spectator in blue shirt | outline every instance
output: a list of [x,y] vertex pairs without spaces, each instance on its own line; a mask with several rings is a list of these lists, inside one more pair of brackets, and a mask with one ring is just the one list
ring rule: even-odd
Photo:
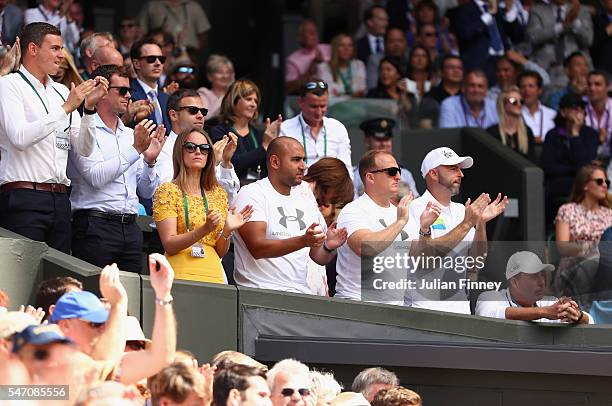
[[469,127],[478,127],[485,129],[492,125],[496,124],[498,120],[495,103],[491,100],[487,98],[488,81],[485,73],[481,70],[471,70],[466,75],[463,84],[462,94],[446,98],[442,103],[440,111],[440,128],[446,128]]

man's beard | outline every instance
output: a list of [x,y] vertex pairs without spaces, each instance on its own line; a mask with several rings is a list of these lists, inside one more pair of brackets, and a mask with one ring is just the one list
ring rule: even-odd
[[451,196],[456,196],[460,191],[460,183],[458,184],[454,183],[450,180],[440,177],[439,183],[443,186],[447,188],[451,193]]

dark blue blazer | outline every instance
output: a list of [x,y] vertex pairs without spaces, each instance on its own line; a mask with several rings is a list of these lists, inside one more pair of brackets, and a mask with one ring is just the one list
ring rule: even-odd
[[[462,60],[466,71],[474,68],[487,69],[484,63],[489,57],[489,48],[490,44],[489,31],[487,25],[482,21],[480,17],[482,13],[475,1],[472,0],[467,3],[459,6],[449,11],[448,15],[450,22],[450,30],[456,34]],[[514,44],[522,41],[524,34],[518,19],[511,23],[506,22],[504,16],[505,14],[504,9],[500,8],[495,16],[496,23],[505,49],[509,49],[510,43],[510,39]]]
[[371,56],[371,51],[367,34],[358,40],[357,39],[356,48],[356,55],[358,59],[362,61],[367,65],[370,54]]
[[[169,134],[171,130],[171,124],[168,117],[166,110],[169,96],[163,92],[159,91],[157,97],[159,105],[162,111],[163,120],[163,124],[166,130],[166,134]],[[148,100],[148,96],[145,94],[144,90],[140,84],[136,79],[130,79],[130,92],[132,101],[144,100]],[[156,122],[154,112],[148,118]],[[161,89],[159,86],[157,90]]]

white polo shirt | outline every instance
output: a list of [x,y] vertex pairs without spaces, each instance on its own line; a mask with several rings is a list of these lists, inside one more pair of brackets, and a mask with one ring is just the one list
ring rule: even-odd
[[326,117],[323,118],[323,126],[318,133],[316,138],[312,135],[311,128],[305,121],[301,113],[290,119],[283,121],[280,128],[280,135],[292,137],[300,142],[304,147],[306,159],[306,164],[310,166],[323,157],[332,157],[340,159],[346,166],[350,177],[353,178],[353,173],[351,161],[351,147],[348,133],[344,125],[339,121],[335,119]]
[[[238,212],[248,204],[253,205],[253,213],[249,222],[266,222],[266,239],[281,240],[304,235],[307,229],[311,224],[318,223],[325,232],[326,228],[325,221],[319,210],[313,193],[305,182],[291,189],[289,196],[282,195],[273,187],[268,178],[264,178],[241,188],[236,198],[235,203]],[[312,293],[307,283],[308,261],[310,257],[310,248],[306,247],[288,254],[281,257],[255,259],[251,254],[239,233],[234,233],[235,255],[234,273],[235,279],[238,285],[250,287],[301,293]]]
[[[439,300],[430,300],[431,297],[419,294],[418,289],[406,290],[405,305],[409,306],[456,313],[470,314],[470,307],[466,292],[460,289],[449,297],[441,298],[436,298]],[[442,211],[439,217],[434,223],[431,228],[432,234],[431,238],[434,239],[443,236],[459,225],[463,220],[465,216],[465,206],[451,201],[449,206],[442,206]],[[437,201],[428,190],[422,196],[412,201],[410,205],[410,215],[408,223],[408,232],[411,240],[419,240],[419,235],[420,223],[419,219],[428,202],[433,201]],[[449,256],[467,255],[467,247],[469,242],[473,241],[475,233],[473,227],[462,240],[459,252],[452,251]],[[440,280],[445,279],[445,272],[455,272],[442,269],[434,269],[424,277],[428,280]],[[450,275],[453,277],[467,278],[464,271],[462,275]]]
[[[484,292],[479,295],[475,310],[475,314],[479,316],[489,317],[493,318],[506,319],[505,312],[508,307],[522,307],[513,300],[508,289],[503,289],[498,291],[490,291]],[[541,299],[536,302],[536,307],[544,307],[553,305],[559,300],[554,297],[548,296]],[[544,318],[532,320],[536,322],[557,323],[561,323],[561,320],[551,320]],[[584,316],[589,318],[589,324],[595,324],[592,318],[586,311]]]
[[[338,228],[346,227],[349,239],[353,233],[363,229],[375,232],[380,231],[388,227],[397,220],[397,207],[391,204],[387,207],[382,207],[372,200],[369,195],[365,193],[357,199],[345,206],[339,214],[337,221]],[[361,288],[362,268],[361,258],[346,243],[338,248],[337,263],[337,272],[336,297],[357,300],[362,300]],[[407,224],[401,233],[396,237],[394,241],[403,241],[409,239]],[[393,303],[393,299],[384,302]]]

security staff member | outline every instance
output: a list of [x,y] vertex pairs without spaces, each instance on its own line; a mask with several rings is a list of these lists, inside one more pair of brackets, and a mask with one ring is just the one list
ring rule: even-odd
[[[394,120],[389,118],[374,118],[365,121],[360,124],[360,128],[364,133],[364,142],[368,151],[375,150],[383,150],[392,153],[392,145],[393,129],[396,124]],[[410,190],[415,198],[419,196],[414,179],[410,171],[406,168],[400,165],[401,172],[400,189],[396,202],[406,195]],[[364,188],[359,173],[358,166],[353,167],[354,174],[353,180],[355,191],[355,199],[364,194]]]

